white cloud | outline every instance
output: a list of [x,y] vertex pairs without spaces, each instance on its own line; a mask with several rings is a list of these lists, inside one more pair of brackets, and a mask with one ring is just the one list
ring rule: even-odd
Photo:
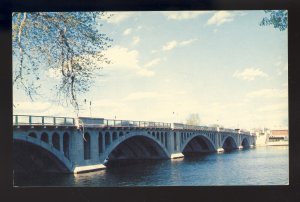
[[288,90],[286,89],[259,89],[261,90],[253,91],[251,92],[246,95],[249,99],[250,98],[262,97],[269,98],[287,98],[288,96]]
[[123,35],[126,35],[124,36],[131,34],[132,30],[131,28],[126,28],[128,29],[124,30]]
[[150,76],[154,76],[156,72],[148,70],[147,69],[140,66],[139,63],[138,56],[139,58],[139,52],[135,50],[130,50],[127,48],[119,46],[114,46],[107,50],[105,54],[111,61],[111,62],[112,63],[107,66],[108,68],[123,69],[130,70],[141,76],[149,77]]
[[258,77],[267,77],[269,76],[258,68],[247,68],[242,71],[235,71],[235,74],[234,72],[233,77],[235,77],[242,80],[247,80],[251,81],[257,78]]
[[184,41],[183,41],[178,44],[181,46],[185,46],[190,44],[196,41],[198,39],[192,39]]
[[155,72],[147,69],[140,69],[138,72],[139,75],[146,77],[151,77],[155,75]]
[[133,42],[132,43],[133,45],[137,45],[140,41],[140,37],[133,37]]
[[163,44],[162,50],[165,51],[169,51],[179,46],[186,46],[196,41],[198,39],[189,39],[191,40],[179,41],[179,42],[175,40],[167,42],[164,46]]
[[136,100],[146,99],[158,97],[158,93],[156,92],[135,92],[133,93],[132,93],[125,97],[124,100],[126,101],[131,100],[129,101]]
[[178,44],[177,41],[174,40],[169,42],[163,46],[162,50],[167,51],[174,49],[177,45]]
[[144,65],[145,68],[151,67],[158,64],[161,60],[162,59],[157,58],[155,59],[154,59]]
[[166,11],[168,12],[163,12],[163,16],[164,15],[168,18],[166,19],[173,20],[183,20],[192,19],[198,17],[200,15],[207,14],[211,11]]
[[117,24],[129,18],[134,15],[134,12],[106,12],[107,15],[111,15],[111,17],[107,18],[109,17],[104,17],[103,19],[107,21],[109,23],[113,24]]
[[110,48],[105,52],[106,57],[110,59],[112,63],[112,64],[109,65],[110,68],[118,68],[135,69],[139,68],[138,61],[138,51],[134,50],[130,50],[126,48],[119,46],[115,46]]
[[234,16],[235,16],[233,12],[225,11],[219,11],[215,12],[213,16],[208,20],[207,24],[210,25],[216,25],[218,26],[224,23],[233,21]]

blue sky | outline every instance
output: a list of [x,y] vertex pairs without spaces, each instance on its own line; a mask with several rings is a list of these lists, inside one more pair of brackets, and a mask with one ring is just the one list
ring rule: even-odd
[[[93,117],[170,122],[185,122],[190,113],[198,113],[204,126],[217,123],[229,127],[239,127],[248,129],[256,127],[281,128],[288,128],[288,86],[287,31],[280,31],[270,26],[259,26],[260,21],[266,14],[262,11],[172,11],[168,12],[114,12],[111,18],[98,19],[98,22],[104,24],[98,29],[114,40],[110,49],[106,50],[106,55],[113,63],[104,67],[91,90],[80,98],[81,105],[80,116],[90,116],[89,106],[83,103],[84,98],[92,102],[91,113]],[[59,82],[54,71],[44,72],[48,77],[48,81],[41,90],[42,96],[32,102],[19,90],[14,87],[14,114],[24,114],[70,116],[75,115],[70,107],[57,106],[54,93],[49,91],[52,83]]]

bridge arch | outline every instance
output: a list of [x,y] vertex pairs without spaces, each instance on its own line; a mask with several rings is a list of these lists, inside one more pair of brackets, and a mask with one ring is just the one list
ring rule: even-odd
[[238,148],[237,142],[235,141],[234,137],[230,136],[232,135],[227,135],[229,136],[226,136],[222,142],[222,144],[221,144],[223,149],[226,151],[228,151],[233,150]]
[[41,135],[41,141],[48,143],[49,141],[49,137],[47,133],[45,132],[44,131]]
[[181,151],[183,154],[196,153],[202,153],[213,152],[217,150],[216,146],[215,145],[211,139],[205,136],[205,134],[200,133],[192,135],[193,134],[186,134],[186,139],[183,143],[181,147]]
[[27,135],[34,138],[37,138],[37,134],[35,132],[31,132]]
[[242,140],[241,144],[243,147],[244,148],[249,148],[250,146],[249,142],[247,137],[244,137]]
[[52,143],[54,148],[58,150],[60,150],[60,138],[58,133],[54,132],[52,136]]
[[[55,148],[50,144],[39,139],[21,134],[13,134],[13,152],[14,158],[19,165],[14,165],[18,173],[18,167],[21,165],[28,173],[31,170],[26,170],[26,167],[30,167],[34,169],[31,171],[50,172],[64,172],[68,173],[73,171],[73,166],[69,159],[66,158],[63,153]],[[33,150],[36,152],[31,152]]]
[[104,157],[108,157],[109,161],[124,159],[158,159],[169,158],[170,156],[168,151],[156,136],[152,136],[152,134],[148,134],[147,132],[135,131],[136,132],[126,133],[124,138],[120,138],[108,147],[105,152]]

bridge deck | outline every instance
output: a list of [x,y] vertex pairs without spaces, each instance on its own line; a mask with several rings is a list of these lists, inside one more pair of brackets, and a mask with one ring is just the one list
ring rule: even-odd
[[41,126],[50,127],[52,126],[57,127],[84,127],[107,128],[129,128],[136,129],[141,128],[143,129],[148,128],[178,130],[201,131],[225,132],[234,133],[241,133],[247,135],[253,135],[249,131],[237,129],[233,129],[214,127],[201,126],[189,125],[179,123],[175,123],[171,124],[172,123],[156,122],[143,121],[121,120],[117,120],[100,118],[80,117],[76,118],[68,117],[39,116],[26,115],[13,115],[13,126],[28,126],[37,127]]

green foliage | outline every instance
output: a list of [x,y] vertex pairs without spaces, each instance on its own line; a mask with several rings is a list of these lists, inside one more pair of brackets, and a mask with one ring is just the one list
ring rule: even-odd
[[23,88],[30,97],[37,94],[37,90],[41,87],[38,81],[41,76],[41,71],[44,75],[50,68],[60,73],[60,82],[57,86],[57,93],[59,97],[63,96],[63,100],[70,104],[78,110],[77,94],[88,91],[93,81],[96,71],[102,68],[102,64],[111,62],[104,56],[103,51],[109,47],[112,40],[105,35],[99,32],[102,25],[97,22],[106,14],[102,12],[38,12],[28,13],[24,13],[12,13],[12,42],[14,62],[14,85],[16,84],[18,88]]
[[286,10],[265,10],[265,13],[269,14],[269,17],[264,17],[260,23],[261,26],[264,26],[273,25],[274,28],[278,28],[281,31],[283,31],[287,29],[288,25],[288,11]]

